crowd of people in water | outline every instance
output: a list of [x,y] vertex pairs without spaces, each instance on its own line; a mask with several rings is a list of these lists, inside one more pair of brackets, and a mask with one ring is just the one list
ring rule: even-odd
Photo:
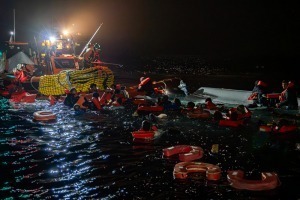
[[[196,104],[191,101],[184,105],[179,98],[174,98],[172,101],[162,88],[155,88],[153,82],[150,77],[141,77],[139,85],[135,89],[134,93],[128,91],[126,87],[119,84],[114,84],[112,85],[104,91],[100,91],[95,84],[91,84],[88,92],[77,91],[76,87],[66,91],[66,96],[55,97],[51,96],[51,101],[54,105],[59,99],[63,99],[63,104],[71,109],[83,113],[87,110],[97,111],[110,106],[118,107],[121,106],[125,107],[128,106],[137,105],[137,109],[132,115],[151,114],[142,124],[141,130],[147,131],[155,129],[150,124],[159,119],[152,113],[158,113],[157,111],[164,113],[178,114],[183,115],[189,118],[212,119],[215,121],[226,120],[230,122],[236,122],[247,119],[251,117],[251,108],[264,106],[286,110],[298,110],[298,104],[296,84],[292,81],[282,80],[282,93],[269,93],[268,84],[261,80],[256,81],[251,95],[249,96],[248,100],[252,100],[253,103],[246,105],[239,105],[233,108],[227,108],[222,105],[218,105],[213,102],[211,98],[206,98],[204,103],[200,103]],[[9,87],[8,98],[14,97],[14,93],[22,93],[22,89],[19,84],[11,84]],[[135,92],[139,92],[146,98],[142,99],[135,99],[134,94],[138,94]],[[186,89],[185,84],[181,81],[182,90]],[[183,92],[188,96],[188,91]],[[135,103],[137,100],[140,103]]]
[[[142,92],[147,96],[152,97],[151,100],[144,99],[143,103],[139,103],[136,112],[137,116],[141,114],[151,114],[149,118],[142,123],[141,130],[147,131],[152,130],[151,122],[157,121],[157,117],[152,114],[159,110],[155,109],[160,107],[160,111],[166,113],[178,114],[186,116],[189,118],[213,119],[214,121],[227,120],[233,122],[247,119],[251,117],[251,108],[259,107],[263,106],[283,109],[288,110],[298,110],[297,91],[293,82],[284,80],[282,82],[282,92],[274,97],[268,97],[267,84],[262,81],[256,81],[249,100],[253,100],[253,103],[248,105],[239,105],[233,108],[227,108],[222,105],[218,105],[213,102],[211,98],[206,98],[204,103],[200,103],[196,104],[191,101],[184,105],[179,98],[174,98],[172,101],[167,94],[157,93],[154,88],[151,79],[148,77],[140,77],[140,83],[136,90]],[[64,102],[65,105],[76,110],[84,110],[88,109],[93,110],[100,110],[104,107],[111,106],[125,106],[134,104],[134,97],[132,97],[126,89],[126,87],[119,84],[114,84],[103,92],[98,90],[96,84],[91,84],[89,92],[92,98],[88,98],[85,93],[78,93],[75,87],[68,92]]]

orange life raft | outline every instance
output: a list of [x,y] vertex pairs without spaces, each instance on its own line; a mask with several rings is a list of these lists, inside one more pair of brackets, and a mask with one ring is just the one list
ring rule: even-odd
[[181,145],[175,145],[177,146],[173,146],[163,149],[163,155],[167,157],[177,154],[179,154],[179,159],[180,161],[187,162],[202,158],[203,156],[203,150],[202,148],[197,146]]
[[185,179],[187,178],[189,173],[206,172],[206,176],[207,180],[209,180],[216,181],[220,179],[221,175],[221,170],[219,167],[219,166],[207,163],[197,162],[180,162],[175,165],[173,172],[173,177],[179,179]]
[[280,183],[278,177],[276,173],[268,172],[263,172],[261,173],[262,179],[260,180],[250,180],[244,179],[244,172],[241,170],[235,170],[231,171],[228,171],[227,178],[230,183],[231,186],[237,189],[241,189],[248,190],[256,191],[269,190],[274,189],[280,185]]

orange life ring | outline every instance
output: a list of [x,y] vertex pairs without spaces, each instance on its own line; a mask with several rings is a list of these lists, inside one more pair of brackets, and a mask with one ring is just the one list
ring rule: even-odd
[[38,121],[42,121],[55,120],[56,118],[56,114],[51,111],[38,111],[33,113],[34,119]]
[[163,149],[163,155],[167,157],[177,154],[179,154],[179,160],[185,162],[187,162],[202,158],[204,152],[202,148],[197,146],[181,145],[175,145],[177,146],[173,146]]
[[232,171],[228,171],[227,178],[230,183],[231,186],[237,189],[241,189],[248,190],[256,191],[269,190],[274,189],[280,185],[279,179],[276,173],[270,172],[262,172],[261,175],[262,176],[261,180],[250,180],[244,179],[244,172],[241,170],[234,170]]
[[220,120],[219,122],[219,126],[230,127],[238,127],[244,124],[244,121],[242,120],[232,121],[234,120]]
[[207,163],[197,162],[180,162],[175,165],[173,172],[173,177],[179,179],[185,179],[187,178],[189,173],[206,172],[206,176],[207,180],[217,181],[218,180],[221,178],[221,170],[219,166]]
[[140,130],[138,131],[132,132],[132,136],[137,139],[153,139],[155,134],[155,131],[144,131]]

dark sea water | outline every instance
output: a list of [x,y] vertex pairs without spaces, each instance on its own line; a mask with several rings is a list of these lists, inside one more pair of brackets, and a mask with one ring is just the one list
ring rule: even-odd
[[[132,105],[122,109],[109,109],[96,112],[88,111],[84,113],[76,113],[60,104],[51,107],[47,101],[38,100],[35,104],[28,105],[15,109],[9,106],[6,99],[1,98],[0,123],[0,199],[156,199],[249,199],[253,200],[276,199],[300,199],[300,135],[299,131],[283,134],[270,134],[258,131],[261,121],[270,122],[278,120],[281,116],[273,115],[271,110],[263,109],[253,110],[253,116],[246,126],[238,128],[228,128],[219,126],[211,120],[189,119],[183,116],[168,112],[168,121],[159,125],[161,136],[152,141],[141,141],[133,140],[131,133],[139,129],[145,116],[132,117],[137,106]],[[187,83],[189,91],[193,92],[202,86],[207,87],[218,87],[251,90],[256,79],[266,79],[275,90],[280,90],[282,76],[267,76],[263,67],[254,68],[248,72],[242,70],[238,71],[220,66],[214,68],[203,60],[193,57],[188,57],[178,61],[173,58],[163,58],[145,59],[137,65],[136,69],[126,65],[122,68],[113,68],[117,82],[127,85],[134,85],[138,84],[140,76],[149,75],[154,80],[166,79],[175,77],[183,79]],[[173,178],[173,171],[175,164],[180,162],[176,156],[169,158],[163,156],[162,149],[176,145],[189,145],[200,146],[204,151],[204,157],[195,161],[210,163],[220,166],[223,175],[219,181],[207,181],[204,174],[191,174],[188,179],[178,180]],[[277,172],[281,185],[277,188],[272,190],[255,192],[235,189],[230,186],[226,178],[227,170],[240,169],[244,171],[247,179],[260,179],[262,172]],[[50,110],[57,114],[57,120],[50,122],[33,121],[33,112],[41,110]],[[176,82],[166,82],[172,91],[179,92],[173,89],[179,84],[178,78]],[[219,153],[212,153],[211,149],[214,144],[219,144]],[[299,124],[299,119],[294,117],[287,117]],[[194,70],[185,71],[190,68]]]
[[[130,133],[140,128],[144,116],[132,117],[135,107],[131,106],[127,108],[114,110],[105,110],[97,112],[76,113],[60,104],[50,107],[47,101],[39,101],[33,106],[24,106],[17,110],[7,107],[7,99],[1,99],[2,108],[0,112],[0,166],[1,170],[0,191],[1,199],[261,199],[300,199],[299,187],[300,169],[300,150],[295,149],[300,142],[299,132],[281,135],[271,135],[258,131],[258,123],[262,116],[270,120],[275,120],[274,116],[269,112],[262,110],[255,111],[251,120],[245,127],[237,128],[229,128],[221,127],[209,120],[189,119],[178,115],[170,114],[167,122],[158,126],[163,134],[153,141],[134,141]],[[173,169],[175,164],[179,162],[178,157],[165,158],[162,154],[162,149],[179,144],[193,145],[203,147],[204,155],[199,161],[219,165],[222,170],[222,178],[218,181],[207,181],[202,174],[192,174],[187,180],[177,180],[173,178]],[[282,185],[274,190],[255,192],[234,189],[229,184],[226,178],[226,170],[239,169],[244,170],[249,179],[260,179],[260,172],[277,172]],[[48,109],[57,114],[57,121],[44,123],[33,120],[33,112]],[[219,153],[211,153],[212,144],[219,144]]]

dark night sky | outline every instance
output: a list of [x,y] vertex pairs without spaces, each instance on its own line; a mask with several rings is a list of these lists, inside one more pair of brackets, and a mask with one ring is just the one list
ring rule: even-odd
[[270,56],[277,57],[299,57],[300,52],[298,27],[300,23],[298,8],[295,4],[284,1],[279,2],[265,1],[230,1],[174,0],[66,0],[0,0],[1,4],[0,11],[0,41],[9,40],[9,31],[13,29],[13,9],[16,8],[16,40],[31,40],[36,35],[55,24],[67,27],[75,23],[74,30],[80,32],[89,38],[103,21],[103,25],[94,40],[100,43],[104,52],[114,55],[181,54],[199,54],[214,58],[229,58]]

